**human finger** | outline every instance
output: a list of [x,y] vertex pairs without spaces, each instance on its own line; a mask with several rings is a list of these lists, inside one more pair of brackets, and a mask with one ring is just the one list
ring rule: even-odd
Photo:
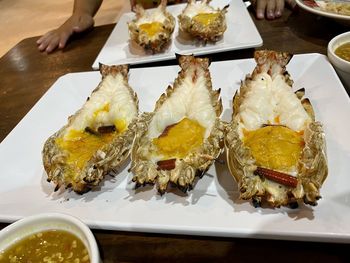
[[90,16],[80,16],[78,20],[76,25],[73,28],[73,32],[79,33],[86,30],[87,29],[93,26],[94,22],[93,18]]
[[265,12],[267,4],[267,0],[258,0],[256,3],[256,15],[258,19],[263,19],[265,16]]
[[51,34],[52,36],[52,31],[50,31],[46,33],[37,40],[36,42],[39,46],[45,43],[46,41],[47,43],[48,37],[49,39]]
[[39,51],[44,51],[47,47],[48,46],[50,41],[48,37],[46,36],[47,37],[43,37],[41,42],[38,47]]
[[39,51],[45,51],[49,45],[52,41],[52,40],[56,38],[57,34],[56,30],[52,30],[54,31],[50,31],[43,36],[42,35],[40,43],[38,47]]
[[41,40],[43,41],[38,45],[38,50],[40,51],[44,51],[45,50],[47,46],[45,42],[45,40]]
[[64,48],[68,40],[71,35],[70,33],[64,32],[63,32],[60,37],[58,47],[59,48],[61,49]]
[[54,36],[54,37],[50,39],[50,41],[47,46],[45,50],[47,53],[51,53],[52,51],[58,47],[59,42],[59,38],[58,36]]
[[278,0],[276,1],[275,14],[276,19],[277,17],[281,17],[283,10],[284,10],[285,2],[284,0]]
[[43,41],[43,36],[39,38],[36,42],[39,46]]
[[274,19],[275,17],[276,1],[277,0],[269,0],[268,2],[267,0],[266,13],[266,17],[269,19]]

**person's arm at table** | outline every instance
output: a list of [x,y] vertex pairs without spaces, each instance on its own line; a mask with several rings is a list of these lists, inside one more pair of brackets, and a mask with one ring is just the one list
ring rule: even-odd
[[45,51],[49,53],[56,49],[57,47],[60,49],[64,48],[70,36],[75,33],[81,32],[93,26],[94,22],[93,17],[96,13],[101,5],[102,0],[74,0],[74,6],[72,15],[58,28],[48,32],[44,35],[37,41],[38,49],[41,51]]
[[286,4],[288,6],[291,8],[294,8],[296,4],[295,0],[253,0],[251,1],[256,11],[256,15],[258,19],[264,19],[265,17],[268,19],[274,19],[276,18],[281,17]]

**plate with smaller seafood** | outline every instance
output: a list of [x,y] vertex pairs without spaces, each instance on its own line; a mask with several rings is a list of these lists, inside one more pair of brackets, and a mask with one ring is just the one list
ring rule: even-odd
[[347,0],[296,0],[297,5],[306,10],[317,15],[333,18],[337,20],[343,21],[350,22],[350,2]]
[[[120,66],[116,68],[100,68],[101,73],[96,71],[67,74],[59,78],[7,137],[0,143],[0,222],[11,222],[30,215],[46,212],[66,213],[78,217],[91,228],[98,229],[174,234],[335,242],[350,243],[349,174],[350,145],[348,116],[350,111],[350,99],[326,56],[318,54],[301,54],[276,60],[282,62],[278,68],[259,59],[260,67],[253,58],[209,63],[208,59],[186,57],[179,61],[179,65],[130,69]],[[224,149],[234,154],[234,147],[242,148],[239,140],[233,140],[236,133],[241,133],[243,142],[248,142],[253,149],[262,140],[250,140],[254,134],[267,143],[264,155],[259,150],[243,159],[248,165],[235,166],[238,155],[227,158]],[[252,157],[260,162],[262,168],[290,173],[301,171],[298,180],[262,170],[254,178],[251,171]],[[266,114],[263,124],[271,123],[255,130],[254,108],[257,104]],[[292,141],[292,145],[270,143],[269,130],[274,130],[278,136]],[[254,89],[262,83],[275,83],[277,89],[284,92],[271,96],[273,90]],[[300,147],[309,154],[284,159],[284,153],[300,151]],[[299,170],[294,161],[299,159],[306,165],[310,162],[318,165]],[[97,155],[80,158],[79,149],[85,147],[88,153],[95,151]],[[71,162],[77,158],[82,165],[78,174],[71,167]],[[309,127],[315,127],[314,119],[322,125],[322,131],[308,132]],[[265,182],[273,178],[287,178],[288,184]],[[268,154],[278,161],[267,164],[260,158]],[[231,133],[222,132],[223,126],[231,121]],[[303,180],[305,173],[311,173],[310,180]],[[63,155],[68,151],[73,150],[68,158]],[[247,127],[249,120],[253,120],[252,128]],[[135,126],[133,116],[138,113]],[[80,144],[78,137],[87,142]],[[177,141],[181,148],[173,147]],[[111,89],[110,84],[120,86]],[[122,115],[126,111],[133,114]],[[286,119],[288,127],[283,127]],[[299,143],[302,138],[306,143]],[[135,138],[130,146],[131,138]]]
[[[173,59],[179,54],[191,54],[200,55],[262,46],[262,39],[251,18],[243,1],[217,0],[208,1],[204,0],[198,1],[190,0],[188,3],[165,6],[166,1],[161,1],[161,3],[157,8],[149,9],[136,8],[134,12],[130,12],[123,14],[92,65],[93,69],[98,69],[100,63],[109,65],[122,64],[138,64]],[[161,33],[157,33],[160,29]]]

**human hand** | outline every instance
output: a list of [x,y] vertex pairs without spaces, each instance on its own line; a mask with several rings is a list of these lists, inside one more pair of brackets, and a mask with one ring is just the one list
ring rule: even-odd
[[67,21],[58,28],[54,30],[50,31],[45,34],[39,39],[37,41],[38,49],[41,51],[46,51],[48,54],[57,48],[62,49],[66,46],[67,41],[72,34],[82,32],[89,28],[93,26],[94,22],[93,17],[88,14],[73,14]]
[[256,15],[258,19],[264,19],[265,17],[268,19],[274,19],[280,17],[281,17],[282,14],[286,3],[289,7],[294,8],[296,4],[295,0],[251,0],[252,4],[254,7],[256,11]]

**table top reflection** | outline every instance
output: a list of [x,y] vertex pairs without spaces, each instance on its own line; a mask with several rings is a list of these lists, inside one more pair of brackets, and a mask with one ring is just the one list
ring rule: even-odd
[[[94,230],[104,262],[125,262],[136,261],[168,262],[189,261],[193,262],[217,260],[222,261],[235,260],[239,262],[252,261],[302,261],[307,260],[311,262],[345,262],[349,258],[346,253],[347,245],[337,244],[249,239],[208,237],[127,232]],[[114,24],[97,27],[88,32],[74,36],[64,51],[57,51],[49,55],[38,52],[36,45],[37,37],[25,39],[15,46],[0,59],[0,110],[1,114],[0,131],[0,142],[4,139],[16,125],[59,77],[67,73],[86,71],[91,71],[91,65],[114,27]],[[311,53],[327,54],[327,43],[335,36],[348,30],[347,27],[332,20],[307,13],[302,10],[296,12],[286,11],[281,18],[273,21],[256,20],[251,9],[251,15],[263,39],[263,46],[258,49],[272,49],[290,52],[294,54]],[[214,61],[248,58],[253,56],[254,49],[248,49],[208,55]],[[151,64],[144,64],[136,67],[176,65],[175,59]],[[7,224],[0,224],[1,229]]]

